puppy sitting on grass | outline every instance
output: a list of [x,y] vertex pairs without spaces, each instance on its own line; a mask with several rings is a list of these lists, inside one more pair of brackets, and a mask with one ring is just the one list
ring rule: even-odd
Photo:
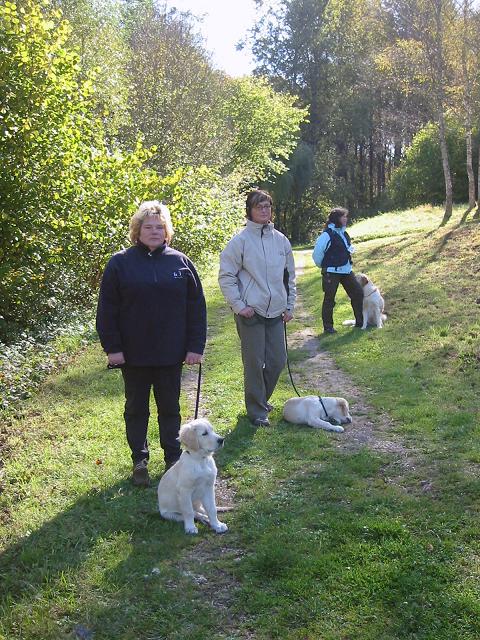
[[344,428],[340,424],[350,424],[352,420],[349,410],[348,402],[344,398],[316,396],[294,397],[286,401],[283,411],[284,420],[296,424],[305,424],[314,428],[337,432],[343,432]]
[[162,476],[158,488],[158,500],[160,513],[163,518],[178,521],[183,521],[186,534],[197,534],[198,530],[194,523],[196,519],[209,525],[215,532],[220,533],[227,532],[228,526],[218,520],[214,486],[217,474],[217,468],[213,458],[213,453],[224,444],[224,438],[214,432],[211,424],[205,419],[196,419],[182,426],[179,433],[179,440],[184,448],[179,460]]

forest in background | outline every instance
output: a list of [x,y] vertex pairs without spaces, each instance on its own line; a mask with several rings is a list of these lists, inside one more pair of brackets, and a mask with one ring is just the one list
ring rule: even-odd
[[300,104],[308,107],[308,122],[303,125],[301,142],[289,161],[289,170],[272,185],[283,227],[293,241],[303,241],[316,229],[318,217],[333,204],[346,205],[354,214],[368,215],[377,211],[413,206],[424,203],[445,204],[445,223],[451,215],[453,201],[468,202],[469,212],[475,208],[478,191],[478,156],[480,23],[479,4],[472,0],[257,0],[260,17],[246,41],[252,47],[257,63],[256,73],[269,78],[273,87],[299,96]]
[[200,266],[212,252],[218,252],[242,221],[245,189],[253,183],[286,170],[285,161],[295,147],[306,111],[295,105],[296,97],[275,91],[264,78],[233,79],[213,68],[197,34],[192,17],[149,1],[79,0],[4,2],[0,8],[0,69],[2,96],[0,139],[0,340],[10,342],[45,323],[68,319],[80,310],[91,308],[106,258],[127,244],[128,220],[140,201],[153,198],[165,200],[171,210],[175,231],[174,247],[184,251]]
[[453,201],[468,202],[468,211],[475,210],[478,187],[479,12],[474,0],[257,0],[258,19],[244,37],[257,63],[252,77],[232,78],[213,68],[195,17],[151,0],[21,0],[0,6],[0,68],[1,74],[0,141],[0,341],[10,343],[49,323],[57,324],[92,306],[103,266],[110,254],[125,245],[128,219],[139,201],[153,197],[162,199],[170,206],[176,232],[174,244],[200,264],[219,251],[243,219],[244,192],[253,185],[264,185],[274,193],[276,223],[295,243],[311,240],[322,226],[331,205],[346,205],[355,217],[426,202],[445,203],[445,222],[450,216]]

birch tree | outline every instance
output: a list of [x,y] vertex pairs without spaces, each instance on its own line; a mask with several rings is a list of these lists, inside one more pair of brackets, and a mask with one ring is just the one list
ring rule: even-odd
[[454,27],[457,14],[453,0],[391,0],[384,4],[398,24],[398,35],[396,47],[401,49],[403,56],[409,64],[405,65],[406,76],[404,80],[408,91],[417,87],[428,96],[431,106],[432,118],[438,125],[445,189],[445,209],[442,226],[451,218],[453,205],[453,185],[446,136],[446,113],[451,101],[451,89],[454,83],[453,76],[451,48],[453,44]]

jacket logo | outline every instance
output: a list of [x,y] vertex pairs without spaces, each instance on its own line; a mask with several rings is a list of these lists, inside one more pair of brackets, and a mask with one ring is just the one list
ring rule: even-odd
[[184,276],[181,270],[177,270],[179,271],[175,271],[172,273],[173,277],[174,278],[179,279],[183,279],[184,277]]

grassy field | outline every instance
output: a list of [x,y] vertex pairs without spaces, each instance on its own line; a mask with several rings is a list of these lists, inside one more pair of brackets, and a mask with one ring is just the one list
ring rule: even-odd
[[[244,415],[241,361],[233,320],[218,291],[214,273],[205,279],[209,308],[209,338],[202,391],[203,409],[227,442],[217,457],[222,490],[234,498],[235,510],[223,515],[230,532],[220,537],[201,526],[198,537],[183,536],[181,525],[160,520],[156,505],[156,482],[148,490],[133,489],[129,480],[131,469],[122,423],[123,400],[120,373],[107,370],[98,345],[89,348],[67,369],[49,380],[27,407],[24,418],[10,428],[10,454],[2,471],[4,490],[0,498],[0,639],[5,640],[61,639],[128,640],[278,639],[305,640],[477,640],[480,636],[479,420],[480,356],[480,226],[474,223],[458,226],[463,210],[457,209],[450,224],[439,229],[443,211],[431,208],[381,216],[352,225],[351,234],[357,241],[356,269],[367,272],[384,293],[389,318],[383,331],[342,328],[341,321],[352,316],[345,294],[339,292],[335,314],[338,335],[319,338],[320,348],[330,354],[352,384],[337,393],[350,400],[354,424],[339,435],[290,426],[281,420],[281,404],[294,393],[283,375],[273,398],[272,428],[254,431]],[[374,430],[379,416],[389,416],[388,431],[412,464],[400,465],[398,452],[348,445],[355,430],[356,406],[349,394],[353,388],[364,396]],[[321,288],[318,270],[310,263],[308,250],[299,284],[304,310],[288,329],[293,335],[311,327],[320,335]],[[290,353],[296,373],[302,372],[302,391],[316,393],[306,386],[310,354],[298,344]],[[157,481],[164,467],[152,419],[151,473]],[[193,399],[183,397],[183,416],[192,417]]]

